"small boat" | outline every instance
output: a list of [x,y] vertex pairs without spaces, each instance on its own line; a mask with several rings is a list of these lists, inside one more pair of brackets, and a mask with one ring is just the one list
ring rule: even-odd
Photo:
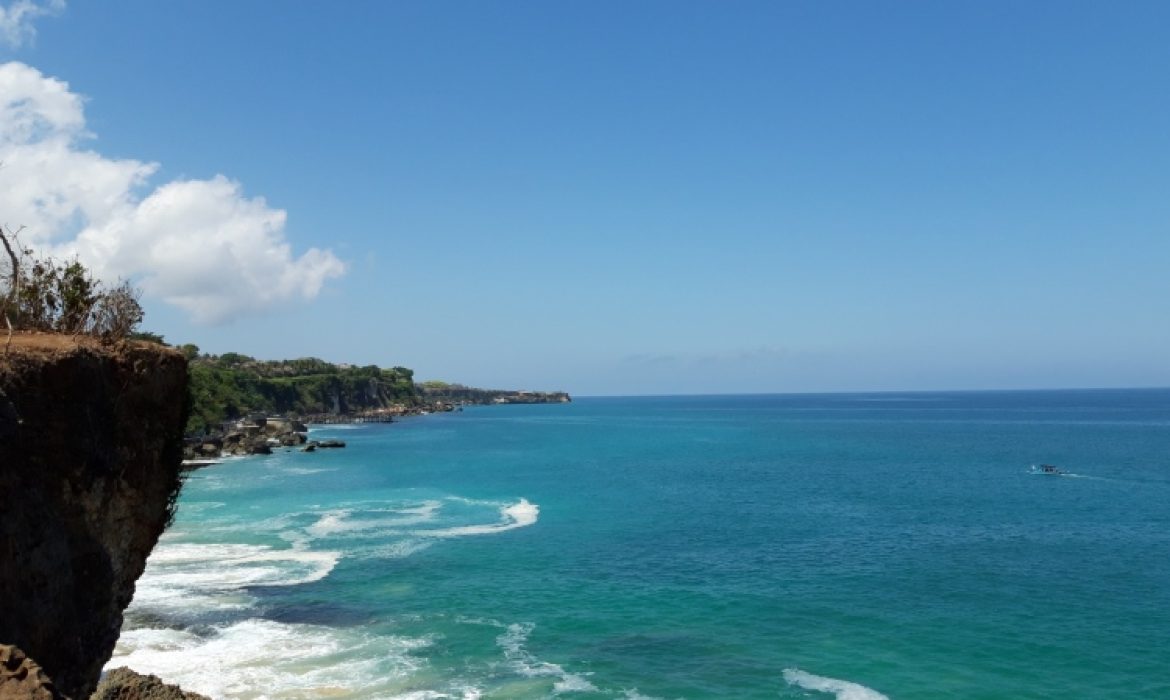
[[1038,466],[1033,465],[1032,469],[1033,473],[1048,475],[1062,475],[1067,473],[1055,465],[1047,464],[1042,464]]

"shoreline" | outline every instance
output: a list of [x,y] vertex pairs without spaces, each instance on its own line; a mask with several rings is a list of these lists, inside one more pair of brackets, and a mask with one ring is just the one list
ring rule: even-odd
[[404,418],[443,413],[462,412],[466,406],[488,406],[518,404],[555,404],[571,403],[571,396],[562,392],[485,392],[486,395],[449,401],[436,399],[417,405],[394,404],[386,407],[351,412],[271,415],[255,413],[233,420],[220,423],[220,429],[203,435],[189,436],[184,439],[183,463],[188,470],[199,469],[225,457],[270,454],[277,448],[298,448],[303,452],[312,452],[319,448],[344,447],[343,441],[329,441],[325,444],[307,438],[311,426],[395,423]]

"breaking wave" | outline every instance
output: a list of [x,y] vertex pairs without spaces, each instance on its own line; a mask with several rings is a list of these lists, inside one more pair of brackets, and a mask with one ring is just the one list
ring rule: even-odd
[[889,700],[888,696],[867,687],[853,682],[815,675],[799,669],[792,668],[783,670],[783,676],[786,682],[804,689],[822,693],[833,694],[837,700]]
[[146,673],[156,674],[186,689],[216,698],[291,698],[364,695],[379,697],[407,697],[416,675],[426,662],[414,653],[430,645],[430,639],[368,634],[357,630],[250,619],[208,630],[142,628],[123,631],[107,669],[125,665]]
[[176,543],[162,542],[148,560],[146,570],[138,582],[133,603],[127,612],[129,616],[172,616],[182,619],[199,618],[210,614],[250,608],[256,600],[247,589],[268,586],[294,586],[318,581],[328,576],[341,558],[341,553],[334,551],[312,551],[296,546],[284,550],[263,545]]

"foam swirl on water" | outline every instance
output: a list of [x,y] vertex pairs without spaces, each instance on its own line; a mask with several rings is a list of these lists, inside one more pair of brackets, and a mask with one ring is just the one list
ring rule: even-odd
[[389,529],[409,527],[429,522],[435,519],[443,504],[439,501],[431,500],[412,506],[396,508],[344,508],[326,512],[313,524],[305,528],[306,533],[315,538],[321,538],[338,536],[357,537],[377,537],[382,535]]
[[888,696],[862,685],[853,682],[815,675],[796,668],[792,668],[783,670],[783,677],[788,683],[811,691],[834,694],[836,700],[889,700]]
[[529,526],[537,522],[539,515],[539,506],[522,497],[519,502],[500,508],[501,520],[494,524],[461,526],[432,530],[418,530],[415,534],[423,536],[447,538],[464,536],[492,534]]
[[535,626],[530,623],[509,624],[505,633],[498,637],[497,642],[514,671],[525,677],[554,677],[553,693],[576,692],[595,692],[599,690],[584,675],[568,672],[560,665],[541,660],[525,649],[524,645]]

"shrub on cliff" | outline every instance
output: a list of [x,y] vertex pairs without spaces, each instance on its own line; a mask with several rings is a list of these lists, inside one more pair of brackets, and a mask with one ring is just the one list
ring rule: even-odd
[[20,244],[17,234],[0,227],[0,240],[4,253],[0,258],[0,316],[9,330],[32,330],[58,332],[72,335],[89,334],[110,341],[122,340],[130,335],[143,318],[138,290],[124,280],[109,289],[100,280],[95,280],[86,268],[77,260],[62,262],[49,257],[42,258]]

